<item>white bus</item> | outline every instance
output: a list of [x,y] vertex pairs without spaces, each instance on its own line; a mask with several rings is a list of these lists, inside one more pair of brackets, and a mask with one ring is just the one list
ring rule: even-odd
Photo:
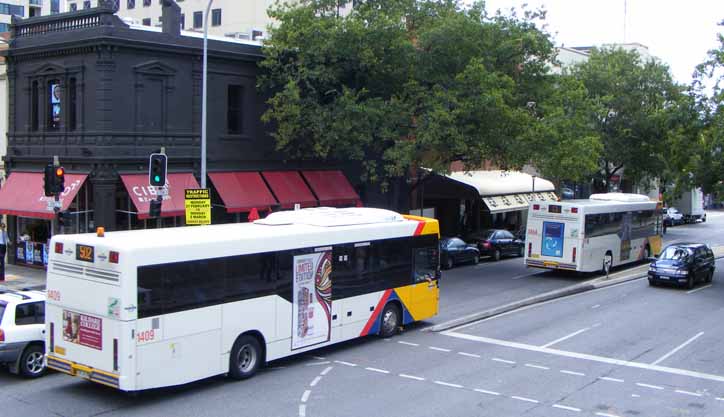
[[661,232],[662,225],[660,211],[660,204],[642,195],[617,193],[593,194],[588,200],[570,200],[559,202],[532,202],[529,207],[527,224],[525,265],[531,267],[589,272],[600,271],[607,273],[612,267],[648,258],[660,252],[662,243]]
[[313,208],[272,214],[254,223],[53,236],[47,278],[46,345],[47,367],[126,391],[133,391],[182,384],[219,374],[238,379],[249,378],[265,362],[369,334],[392,335],[403,325],[437,315],[439,294],[439,228],[437,220],[402,215],[386,210],[366,208],[333,209]]

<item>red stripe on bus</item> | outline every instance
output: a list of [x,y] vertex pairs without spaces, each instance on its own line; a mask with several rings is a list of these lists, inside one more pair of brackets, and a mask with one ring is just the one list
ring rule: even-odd
[[417,236],[421,234],[426,222],[422,221],[421,220],[418,224],[414,233],[414,236]]
[[384,293],[373,312],[372,316],[370,318],[361,332],[359,336],[366,336],[369,332],[372,327],[380,314],[391,294],[393,290],[388,288]]

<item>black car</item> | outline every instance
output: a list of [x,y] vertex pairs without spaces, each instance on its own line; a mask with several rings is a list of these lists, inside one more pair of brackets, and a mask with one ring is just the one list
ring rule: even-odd
[[492,229],[471,235],[469,241],[475,243],[481,255],[491,257],[497,261],[503,256],[524,256],[524,249],[525,245],[524,240],[517,238],[509,231],[500,229]]
[[648,273],[649,284],[653,286],[659,283],[667,283],[685,286],[690,289],[694,287],[696,282],[712,282],[715,269],[715,260],[713,252],[706,244],[696,243],[676,243],[665,247],[659,256],[651,262]]
[[441,265],[448,270],[457,264],[469,262],[476,264],[479,262],[480,254],[475,245],[465,243],[462,239],[453,237],[454,238],[444,238],[440,240],[441,258]]

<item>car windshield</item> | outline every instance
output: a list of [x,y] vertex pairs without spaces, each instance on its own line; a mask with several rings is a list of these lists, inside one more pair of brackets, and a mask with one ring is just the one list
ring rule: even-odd
[[688,249],[676,246],[672,246],[667,248],[660,254],[660,259],[665,260],[685,260],[691,255],[691,251]]

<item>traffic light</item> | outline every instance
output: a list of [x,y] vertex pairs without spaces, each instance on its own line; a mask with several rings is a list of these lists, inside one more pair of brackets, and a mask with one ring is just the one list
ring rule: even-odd
[[53,196],[55,187],[54,188],[55,180],[55,168],[53,164],[47,164],[44,169],[44,196]]
[[149,183],[151,186],[162,187],[166,185],[167,161],[167,155],[160,153],[154,153],[150,155],[149,164]]
[[156,199],[150,201],[149,216],[151,218],[157,218],[161,217],[162,200],[160,199]]
[[54,187],[55,193],[62,193],[65,191],[64,172],[64,167],[54,167]]

